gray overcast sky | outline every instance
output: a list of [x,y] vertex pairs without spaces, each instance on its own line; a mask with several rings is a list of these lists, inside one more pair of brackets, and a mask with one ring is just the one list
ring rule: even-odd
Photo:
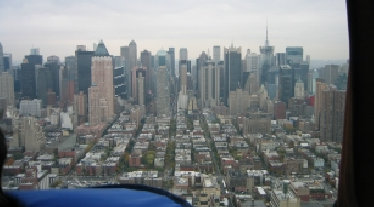
[[138,52],[144,49],[151,50],[153,55],[160,49],[176,48],[176,57],[179,58],[179,48],[184,47],[188,48],[189,59],[194,59],[203,51],[210,51],[212,56],[212,45],[220,45],[227,48],[232,42],[234,46],[242,46],[242,54],[248,49],[259,54],[259,45],[263,45],[265,38],[266,18],[268,18],[270,44],[275,46],[275,52],[284,52],[287,46],[304,46],[304,55],[309,54],[312,59],[320,59],[331,60],[348,58],[348,30],[345,0],[232,0],[228,1],[220,0],[135,0],[22,0],[0,0],[0,40],[6,53],[13,53],[13,60],[22,60],[25,54],[29,54],[29,50],[33,46],[40,49],[43,56],[58,55],[62,60],[64,56],[73,55],[76,44],[86,44],[89,50],[94,42],[103,39],[111,55],[119,55],[120,46],[129,44],[132,38],[137,42]]

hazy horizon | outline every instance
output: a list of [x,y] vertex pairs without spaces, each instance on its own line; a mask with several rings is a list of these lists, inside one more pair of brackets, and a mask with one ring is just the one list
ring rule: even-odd
[[92,49],[92,45],[102,38],[111,55],[119,55],[121,46],[129,44],[132,39],[136,40],[138,53],[145,49],[150,50],[155,55],[159,49],[175,48],[177,60],[179,56],[179,48],[188,48],[188,59],[196,59],[202,51],[212,54],[214,44],[221,46],[221,58],[223,58],[223,48],[232,45],[242,47],[242,54],[246,54],[247,49],[259,54],[259,46],[264,44],[265,39],[266,19],[268,19],[269,35],[270,44],[275,46],[275,52],[285,52],[286,46],[304,46],[304,55],[310,55],[312,60],[344,60],[349,58],[347,17],[345,4],[345,0],[321,1],[293,0],[285,2],[280,0],[270,1],[251,1],[239,0],[228,3],[224,1],[174,1],[164,0],[155,2],[151,1],[81,1],[61,0],[49,1],[45,0],[37,1],[4,0],[0,2],[0,41],[3,45],[4,53],[12,53],[14,62],[23,61],[24,55],[28,55],[31,48],[39,48],[42,56],[58,55],[63,60],[65,56],[74,55],[76,45],[85,44],[88,49]]

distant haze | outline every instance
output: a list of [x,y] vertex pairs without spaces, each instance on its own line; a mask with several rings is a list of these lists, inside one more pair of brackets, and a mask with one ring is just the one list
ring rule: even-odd
[[304,46],[304,55],[310,54],[311,59],[326,60],[348,60],[348,32],[345,0],[292,0],[288,1],[280,0],[269,1],[265,0],[232,0],[228,1],[220,0],[183,0],[132,1],[116,0],[83,0],[78,1],[70,0],[0,0],[0,40],[6,53],[12,53],[14,61],[21,61],[32,47],[39,48],[43,56],[56,55],[63,60],[65,56],[74,55],[76,44],[86,44],[88,49],[92,49],[92,45],[102,38],[111,55],[120,55],[120,46],[129,44],[132,38],[136,41],[138,53],[144,49],[149,49],[154,55],[160,49],[176,48],[176,57],[179,58],[179,48],[188,48],[188,59],[195,59],[202,51],[209,52],[212,57],[213,45],[220,45],[222,49],[231,45],[242,46],[242,53],[245,54],[247,49],[259,54],[259,46],[264,44],[265,38],[266,19],[268,19],[270,44],[275,46],[275,52],[285,52],[286,46]]

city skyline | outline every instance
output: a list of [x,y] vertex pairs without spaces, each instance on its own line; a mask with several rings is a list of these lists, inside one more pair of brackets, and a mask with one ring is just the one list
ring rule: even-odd
[[112,1],[103,3],[98,1],[85,1],[67,3],[62,6],[62,1],[34,1],[30,2],[14,1],[1,1],[0,6],[0,26],[4,29],[0,30],[0,39],[3,45],[4,53],[12,53],[14,62],[22,61],[25,54],[29,54],[29,49],[33,47],[40,48],[42,56],[56,55],[62,58],[74,54],[75,45],[86,44],[89,50],[98,39],[103,39],[111,55],[120,55],[120,46],[127,45],[133,38],[138,46],[138,56],[143,49],[151,50],[154,54],[161,49],[176,48],[176,57],[179,57],[179,48],[188,48],[189,59],[195,59],[202,51],[209,52],[212,57],[213,45],[220,45],[222,50],[232,44],[236,46],[242,46],[242,54],[248,49],[259,54],[259,46],[264,44],[266,24],[268,18],[270,45],[275,45],[275,52],[283,52],[287,46],[303,45],[305,54],[311,55],[311,59],[340,60],[348,59],[348,41],[347,16],[344,1],[312,1],[291,1],[287,3],[280,1],[236,1],[228,4],[223,1],[214,1],[199,2],[191,1],[172,4],[167,1],[157,2],[132,2]]

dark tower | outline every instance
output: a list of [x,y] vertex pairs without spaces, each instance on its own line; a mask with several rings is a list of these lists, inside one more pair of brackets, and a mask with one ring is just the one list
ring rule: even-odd
[[93,54],[94,56],[94,51],[76,50],[75,53],[77,64],[77,77],[78,87],[78,91],[83,91],[86,95],[87,93],[88,89],[91,85],[91,61]]
[[237,48],[235,48],[231,45],[230,49],[225,48],[224,51],[225,73],[224,77],[225,83],[225,88],[224,101],[226,106],[228,106],[229,100],[229,95],[230,91],[234,91],[242,86],[242,68],[241,51],[241,47]]
[[35,66],[38,65],[42,66],[42,56],[40,55],[27,55],[29,56],[25,56],[25,59],[23,63],[21,63],[21,70],[20,77],[21,89],[22,97],[28,99],[35,99],[36,97],[36,85]]

